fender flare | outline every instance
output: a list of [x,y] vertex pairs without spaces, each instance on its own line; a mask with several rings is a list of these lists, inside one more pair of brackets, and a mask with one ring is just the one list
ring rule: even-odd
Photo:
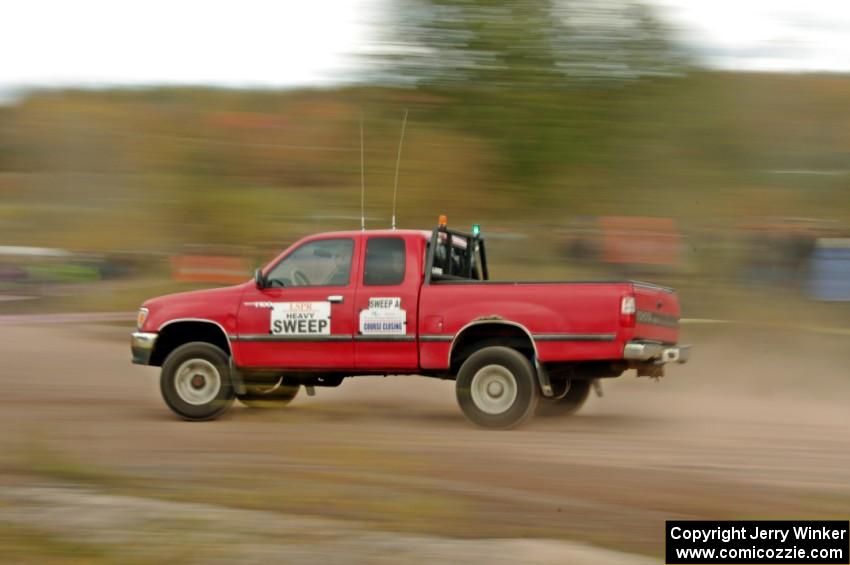
[[532,364],[542,393],[545,397],[551,397],[554,395],[549,376],[547,371],[539,359],[537,345],[531,332],[523,325],[517,322],[503,319],[499,317],[477,319],[472,321],[465,325],[456,333],[451,342],[448,354],[447,366],[451,367],[451,360],[458,340],[467,329],[478,325],[491,324],[496,324],[508,326],[521,330],[528,338],[533,350]]
[[241,372],[234,363],[234,356],[232,343],[230,336],[219,322],[204,318],[175,318],[165,322],[158,327],[157,333],[161,333],[163,329],[172,324],[186,322],[205,323],[217,327],[225,339],[229,349],[228,356],[228,362],[230,373],[231,382],[235,392],[238,394],[244,394],[247,392]]

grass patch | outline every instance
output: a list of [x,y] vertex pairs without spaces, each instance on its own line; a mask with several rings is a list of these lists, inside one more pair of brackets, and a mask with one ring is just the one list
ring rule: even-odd
[[4,523],[0,529],[0,553],[4,562],[22,564],[43,564],[48,565],[59,564],[63,565],[104,564],[127,562],[111,556],[107,548],[99,545],[62,538],[45,531],[14,524]]
[[[70,285],[45,291],[44,295],[26,300],[0,302],[0,314],[22,314],[84,312],[108,312],[123,311],[132,312],[138,309],[142,302],[150,298],[167,294],[209,288],[223,285],[214,285],[195,283],[182,283],[166,279],[134,279],[130,280],[101,282],[84,285]],[[22,288],[19,294],[24,294],[30,290]],[[11,293],[18,294],[9,289]]]
[[115,487],[128,484],[129,479],[111,470],[90,462],[84,463],[62,452],[52,448],[45,442],[37,440],[28,442],[26,446],[20,449],[12,459],[9,470],[14,473],[45,478],[82,485],[89,485],[103,487]]

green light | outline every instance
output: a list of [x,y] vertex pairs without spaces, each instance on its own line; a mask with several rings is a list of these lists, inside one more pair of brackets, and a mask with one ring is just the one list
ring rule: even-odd
[[480,234],[480,225],[476,224],[475,223],[472,227],[472,235],[477,238]]

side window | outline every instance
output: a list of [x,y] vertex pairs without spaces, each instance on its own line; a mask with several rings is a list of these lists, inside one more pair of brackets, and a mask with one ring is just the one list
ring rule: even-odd
[[269,273],[267,277],[267,284],[271,287],[339,286],[348,285],[350,273],[354,243],[352,239],[329,239],[313,241],[302,245],[276,265]]
[[402,283],[405,273],[405,243],[403,239],[392,237],[372,237],[367,241],[364,276],[364,285],[397,285]]

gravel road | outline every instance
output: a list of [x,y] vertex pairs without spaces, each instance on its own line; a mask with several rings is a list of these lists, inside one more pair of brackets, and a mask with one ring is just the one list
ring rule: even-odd
[[217,422],[189,423],[177,420],[158,398],[158,370],[129,364],[128,327],[71,320],[32,324],[21,318],[0,326],[4,406],[0,414],[0,525],[0,547],[24,555],[44,549],[21,541],[22,537],[95,547],[97,559],[120,561],[130,553],[142,561],[252,562],[271,557],[290,562],[430,562],[441,560],[461,563],[657,562],[662,550],[665,519],[846,518],[850,512],[850,336],[714,325],[686,328],[684,341],[696,344],[693,362],[673,369],[658,383],[628,375],[603,383],[604,398],[594,398],[573,418],[536,420],[516,431],[496,432],[473,428],[457,409],[451,382],[412,377],[350,379],[337,389],[318,389],[316,397],[299,396],[289,408],[272,411],[237,407]]

